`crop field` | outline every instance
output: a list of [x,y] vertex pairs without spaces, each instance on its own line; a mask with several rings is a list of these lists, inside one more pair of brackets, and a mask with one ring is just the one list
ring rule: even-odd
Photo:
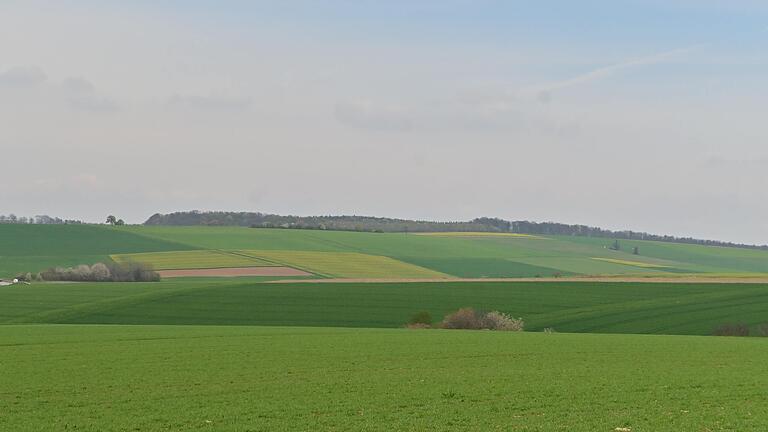
[[549,327],[561,332],[634,333],[709,335],[718,326],[729,323],[743,323],[755,329],[768,321],[768,284],[720,284],[585,282],[472,282],[268,284],[255,280],[218,281],[220,280],[171,280],[155,283],[34,284],[29,286],[0,287],[0,323],[112,324],[245,325],[401,328],[415,312],[428,311],[437,323],[447,314],[461,307],[473,307],[480,310],[498,310],[524,319],[529,330],[537,332]]
[[527,234],[511,233],[488,232],[427,232],[423,233],[416,233],[415,235],[438,237],[489,237],[524,238],[547,239],[544,237]]
[[[664,275],[713,273],[743,276],[768,274],[768,251],[726,248],[644,241],[621,241],[622,250],[616,251],[607,248],[613,243],[611,239],[552,236],[488,235],[479,236],[474,233],[453,233],[421,234],[343,232],[267,229],[192,227],[128,227],[127,230],[160,240],[183,243],[198,249],[253,250],[285,250],[331,252],[354,252],[388,257],[458,277],[514,277],[551,276],[555,274],[582,275]],[[631,253],[633,247],[638,247],[638,256]]]
[[[431,233],[426,234],[338,232],[313,230],[257,229],[234,227],[110,227],[87,225],[42,226],[0,225],[0,278],[29,271],[36,272],[49,267],[88,264],[100,261],[134,259],[153,263],[159,269],[184,269],[264,266],[275,263],[334,277],[367,278],[434,278],[438,277],[497,278],[624,275],[629,276],[649,276],[710,275],[714,277],[764,277],[768,272],[768,251],[629,240],[620,242],[621,250],[610,250],[610,239],[577,237],[506,235],[480,235],[476,233]],[[237,255],[238,251],[249,251],[249,256]],[[637,246],[638,254],[630,253]]]
[[644,268],[653,268],[664,269],[668,267],[662,265],[645,262],[625,260],[606,258],[592,258],[592,259],[600,261],[618,264],[637,267]]
[[[760,431],[768,429],[768,376],[763,369],[768,357],[768,338],[703,337],[724,324],[741,323],[758,337],[768,333],[768,283],[727,283],[551,281],[455,281],[450,278],[496,278],[601,275],[669,278],[691,274],[747,280],[768,273],[768,255],[764,251],[627,241],[620,251],[609,250],[607,239],[555,237],[393,234],[209,227],[0,226],[0,277],[56,266],[134,260],[168,271],[278,269],[289,267],[329,278],[371,279],[367,282],[300,282],[279,276],[169,279],[153,283],[38,283],[0,287],[0,430],[158,431],[378,430],[645,431]],[[417,312],[429,312],[434,323],[461,307],[501,311],[526,321],[526,333],[406,329],[402,326]],[[427,279],[431,281],[374,283],[378,278]]]
[[621,427],[633,431],[755,431],[768,429],[768,407],[766,403],[768,340],[749,338],[711,338],[676,336],[608,335],[309,328],[130,326],[0,326],[0,428],[11,431],[72,430],[84,431],[169,430],[265,431],[270,430],[411,430],[614,431]]
[[385,278],[389,277],[402,278],[448,278],[448,275],[432,270],[386,257],[350,252],[327,252],[305,251],[246,250],[237,252],[244,256],[252,257],[300,269],[323,276],[342,278]]
[[193,246],[172,241],[149,237],[125,230],[116,230],[104,226],[86,225],[39,225],[1,224],[0,229],[0,277],[10,277],[20,273],[41,271],[49,267],[79,265],[111,260],[109,255],[115,254],[200,249]]
[[190,250],[188,251],[158,252],[131,254],[125,254],[111,255],[112,260],[116,262],[128,262],[132,261],[150,264],[157,270],[188,269],[231,268],[238,267],[253,267],[274,266],[278,264],[252,257],[215,250]]

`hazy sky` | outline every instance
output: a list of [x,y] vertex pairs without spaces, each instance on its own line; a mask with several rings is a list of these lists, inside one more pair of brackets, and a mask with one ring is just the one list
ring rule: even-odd
[[768,3],[763,1],[705,0],[600,1],[364,0],[332,1],[1,1],[0,13],[0,213],[42,214],[100,222],[109,212],[137,224],[156,212],[197,209],[258,211],[285,214],[354,214],[446,220],[493,216],[509,219],[547,220],[768,244]]

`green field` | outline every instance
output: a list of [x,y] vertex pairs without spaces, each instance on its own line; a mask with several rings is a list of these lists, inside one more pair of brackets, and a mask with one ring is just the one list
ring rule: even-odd
[[[768,429],[767,372],[768,338],[703,337],[725,323],[744,323],[758,336],[768,320],[768,283],[519,282],[465,281],[364,283],[268,281],[281,278],[173,278],[156,283],[38,283],[0,287],[0,430],[158,431],[218,430],[225,431],[382,431],[397,430],[490,431],[760,431]],[[463,235],[418,235],[206,227],[133,227],[0,225],[0,277],[56,266],[132,260],[151,263],[159,269],[239,267],[280,265],[306,269],[319,277],[409,279],[607,275],[670,276],[691,274],[747,278],[768,273],[768,254],[760,251],[647,242],[621,242],[624,251],[639,246],[640,255],[606,249],[606,239]],[[525,319],[526,333],[402,329],[414,313],[427,310],[436,322],[461,307],[500,311]]]
[[241,255],[269,261],[300,269],[323,276],[341,278],[421,278],[425,279],[436,278],[447,278],[451,276],[439,272],[383,256],[378,256],[352,252],[287,251],[271,250],[246,250],[237,252]]
[[528,330],[537,331],[550,327],[562,332],[643,333],[709,335],[717,326],[728,323],[744,323],[754,328],[768,321],[768,284],[603,283],[585,282],[526,282],[338,283],[290,283],[266,284],[252,281],[173,280],[159,283],[140,283],[38,284],[0,288],[0,323],[23,323],[245,325],[351,327],[402,327],[413,314],[422,310],[430,312],[435,322],[458,308],[470,306],[483,310],[498,310],[525,319]]
[[759,431],[768,429],[768,374],[764,373],[768,354],[768,339],[667,336],[608,335],[306,328],[132,326],[0,326],[0,429],[11,431],[69,430],[88,431],[173,431],[206,430],[226,431],[319,430],[568,431],[591,432],[629,428],[633,431]]
[[278,264],[253,257],[216,250],[191,250],[187,251],[161,252],[153,252],[130,254],[116,254],[109,256],[112,260],[119,263],[126,262],[137,262],[151,264],[156,270],[185,269],[229,268],[238,267],[253,267],[274,266]]
[[[321,275],[363,278],[429,278],[450,276],[468,278],[500,277],[595,276],[605,275],[654,276],[707,275],[729,277],[768,277],[768,251],[642,241],[621,241],[622,251],[607,249],[612,240],[586,237],[478,235],[473,234],[429,235],[242,228],[238,227],[171,227],[153,226],[109,227],[89,225],[44,226],[4,225],[0,227],[0,278],[28,271],[39,271],[51,266],[86,264],[111,259],[137,259],[153,263],[159,268],[188,268],[265,265],[272,263],[268,255],[280,256],[277,261]],[[262,256],[245,257],[236,255],[240,251],[258,251]],[[319,252],[351,255],[328,255],[318,261]],[[630,253],[633,247],[638,247],[639,255]]]

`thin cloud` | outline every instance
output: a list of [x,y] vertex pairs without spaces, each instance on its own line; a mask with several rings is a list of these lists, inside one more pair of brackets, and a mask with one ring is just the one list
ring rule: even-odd
[[532,87],[527,90],[537,94],[540,99],[543,96],[546,100],[552,92],[585,84],[604,79],[612,76],[619,72],[636,67],[663,63],[671,59],[687,53],[701,46],[702,45],[695,45],[690,47],[672,50],[611,65],[598,68],[583,74],[567,79]]

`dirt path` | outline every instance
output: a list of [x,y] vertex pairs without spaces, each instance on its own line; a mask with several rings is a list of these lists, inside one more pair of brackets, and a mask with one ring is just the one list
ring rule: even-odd
[[163,270],[158,271],[162,278],[187,277],[226,277],[249,276],[310,276],[313,274],[288,267],[244,267],[242,268],[226,268],[204,269]]

